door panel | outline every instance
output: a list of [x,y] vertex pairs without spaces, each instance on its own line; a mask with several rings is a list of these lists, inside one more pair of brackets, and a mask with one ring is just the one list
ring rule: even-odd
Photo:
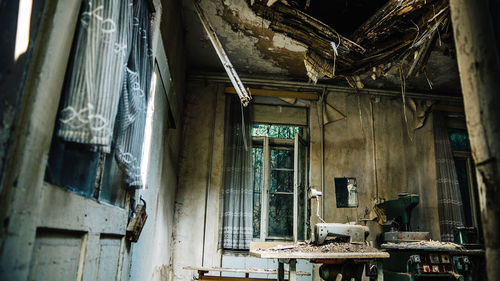
[[119,266],[119,262],[121,245],[121,237],[118,236],[102,235],[101,234],[100,241],[99,265],[98,267],[97,280],[117,280],[117,275],[120,270]]
[[42,230],[37,233],[31,262],[29,280],[46,281],[57,280],[78,280],[78,275],[80,262],[81,252],[85,250],[84,233],[62,232],[55,230]]

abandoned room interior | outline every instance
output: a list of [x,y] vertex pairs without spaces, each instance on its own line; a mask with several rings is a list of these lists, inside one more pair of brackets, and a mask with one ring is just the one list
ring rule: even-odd
[[16,0],[0,1],[1,43],[0,94],[0,280],[154,280],[183,281],[196,280],[249,281],[268,280],[462,280],[500,280],[500,47],[500,1],[490,0]]

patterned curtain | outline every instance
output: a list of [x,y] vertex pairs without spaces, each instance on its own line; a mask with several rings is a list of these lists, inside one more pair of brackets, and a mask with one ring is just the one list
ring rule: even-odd
[[249,244],[253,237],[253,228],[252,224],[253,212],[253,177],[251,141],[250,134],[251,134],[250,109],[242,107],[240,102],[237,98],[232,97],[230,102],[229,111],[226,121],[224,160],[224,184],[223,189],[224,193],[223,204],[223,229],[221,237],[221,244],[224,249],[249,249]]
[[147,109],[147,104],[153,65],[151,38],[151,15],[148,7],[146,1],[137,1],[134,10],[131,51],[127,66],[124,70],[123,88],[119,108],[119,127],[116,151],[115,155],[117,160],[124,172],[126,177],[125,179],[129,186],[142,187],[141,165]]
[[68,82],[64,101],[59,117],[60,125],[57,133],[63,140],[97,146],[102,151],[109,152],[111,144],[117,110],[124,73],[123,69],[129,54],[130,33],[132,28],[132,0],[90,0],[83,3],[74,44],[72,58],[70,62]]
[[440,112],[434,111],[434,131],[437,177],[438,199],[438,207],[440,227],[441,237],[441,241],[453,241],[452,227],[464,226],[464,215],[460,190],[453,156],[451,148],[444,115]]

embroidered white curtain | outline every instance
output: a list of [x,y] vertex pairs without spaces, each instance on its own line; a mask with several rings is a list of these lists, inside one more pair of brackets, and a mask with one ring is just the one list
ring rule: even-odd
[[249,249],[249,244],[253,237],[253,228],[252,224],[253,214],[253,179],[252,156],[252,149],[248,146],[245,150],[245,141],[250,147],[251,141],[250,135],[251,126],[250,117],[248,113],[250,109],[242,107],[239,99],[232,97],[230,105],[225,134],[224,169],[224,184],[223,188],[224,192],[223,211],[223,229],[221,237],[221,244],[224,249]]
[[142,151],[146,118],[147,103],[153,64],[151,37],[152,31],[151,13],[145,1],[124,0],[90,0],[83,3],[70,62],[63,103],[59,116],[59,125],[58,134],[64,141],[81,143],[96,147],[103,152],[110,153],[114,133],[116,142],[115,156],[125,175],[125,181],[131,186],[142,186],[141,167]]
[[442,241],[453,241],[454,239],[452,232],[453,227],[460,227],[464,225],[464,214],[460,189],[453,156],[450,144],[448,132],[446,126],[445,119],[441,112],[436,111],[433,113],[434,123],[435,149],[437,176],[438,200],[438,207],[441,238]]
[[141,166],[147,109],[147,102],[149,93],[153,64],[151,40],[151,17],[150,12],[145,1],[138,1],[134,10],[133,23],[131,52],[125,72],[122,95],[121,94],[119,109],[119,126],[116,151],[115,154],[118,162],[124,171],[126,176],[126,182],[131,186],[142,187]]
[[67,85],[65,97],[59,118],[60,123],[58,134],[63,140],[68,141],[98,146],[101,151],[109,152],[112,138],[124,73],[124,69],[129,53],[129,44],[132,27],[132,18],[133,0],[90,0],[83,3],[83,11],[80,15],[77,31],[75,35],[75,43],[69,69],[70,77]]

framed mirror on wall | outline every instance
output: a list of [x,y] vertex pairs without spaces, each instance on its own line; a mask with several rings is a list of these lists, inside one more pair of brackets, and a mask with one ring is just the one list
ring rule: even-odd
[[342,177],[340,178],[335,178],[334,180],[336,199],[337,208],[356,208],[359,206],[358,193],[358,188],[356,178],[348,177]]

